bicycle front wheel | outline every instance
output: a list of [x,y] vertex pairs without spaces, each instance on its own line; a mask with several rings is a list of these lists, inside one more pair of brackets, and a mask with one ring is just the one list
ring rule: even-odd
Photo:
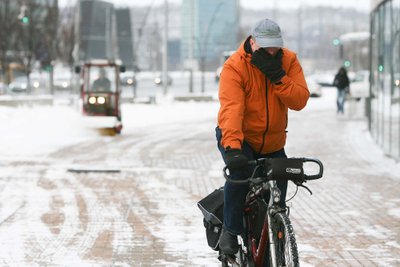
[[299,267],[299,262],[298,251],[294,231],[289,218],[285,213],[281,212],[274,215],[270,226],[273,232],[274,241],[275,245],[275,256],[278,267],[284,266],[291,267]]

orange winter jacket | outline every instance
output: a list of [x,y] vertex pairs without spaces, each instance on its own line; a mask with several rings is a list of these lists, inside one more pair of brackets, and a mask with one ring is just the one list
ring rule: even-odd
[[257,67],[250,63],[251,58],[251,54],[246,52],[243,43],[238,50],[225,62],[221,73],[219,91],[220,109],[218,115],[218,125],[222,132],[222,138],[221,143],[224,148],[240,149],[244,140],[257,152],[263,154],[274,152],[283,148],[286,141],[286,130],[288,122],[288,108],[295,110],[300,110],[305,107],[309,97],[309,93],[302,69],[295,53],[283,47],[282,66],[286,73],[279,85],[271,83],[261,71]]

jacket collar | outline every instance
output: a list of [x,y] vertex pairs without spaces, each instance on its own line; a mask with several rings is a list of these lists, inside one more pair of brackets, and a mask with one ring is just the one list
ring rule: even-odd
[[250,40],[251,36],[248,36],[241,44],[237,50],[238,53],[244,58],[248,61],[252,60],[251,59],[252,52],[250,44]]

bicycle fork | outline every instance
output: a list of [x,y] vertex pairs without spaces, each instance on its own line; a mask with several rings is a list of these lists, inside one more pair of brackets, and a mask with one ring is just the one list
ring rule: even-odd
[[267,212],[268,222],[269,247],[271,263],[272,267],[277,267],[276,248],[276,240],[274,237],[274,232],[273,225],[274,225],[272,216],[276,213],[276,206],[280,201],[281,192],[280,191],[276,184],[276,181],[269,181],[270,193],[269,207]]
[[[271,228],[271,223],[270,223],[268,228],[269,240],[269,247],[271,262],[272,266],[270,267],[277,267],[276,251],[275,240],[272,227]],[[272,220],[272,217],[269,211],[268,213],[268,218],[269,222],[273,221]]]

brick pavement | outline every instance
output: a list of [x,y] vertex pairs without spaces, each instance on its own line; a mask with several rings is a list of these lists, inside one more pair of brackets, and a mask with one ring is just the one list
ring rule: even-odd
[[[3,175],[0,180],[1,205],[10,207],[10,213],[1,212],[0,235],[2,242],[0,253],[0,266],[219,266],[216,253],[207,247],[201,214],[196,205],[197,201],[224,183],[221,172],[222,162],[218,153],[214,135],[215,117],[203,120],[146,128],[111,139],[90,142],[70,147],[53,154],[46,160],[32,158],[25,161],[11,161],[3,164]],[[301,112],[290,114],[287,150],[288,156],[309,156],[321,159],[325,167],[324,179],[308,183],[313,195],[301,189],[291,203],[291,216],[298,242],[302,266],[400,266],[399,171],[393,175],[382,166],[393,162],[388,159],[380,159],[378,164],[365,153],[361,146],[373,146],[367,134],[365,121],[335,116],[333,107],[317,104],[323,100],[311,99],[308,108]],[[71,173],[64,170],[68,164],[81,165],[106,165],[121,169],[121,173]],[[217,103],[210,103],[210,108],[217,110]],[[295,190],[292,185],[289,189],[289,195]],[[371,151],[371,157],[380,157]],[[19,172],[15,172],[13,168],[18,167]]]
[[[294,200],[288,204],[292,207],[291,216],[296,232],[301,258],[302,266],[400,266],[400,221],[398,209],[399,202],[400,182],[398,172],[391,176],[382,168],[377,168],[373,163],[375,159],[393,164],[392,160],[387,158],[381,159],[369,158],[365,155],[360,156],[360,143],[369,146],[375,146],[368,137],[366,121],[358,118],[350,119],[346,116],[336,116],[333,106],[329,108],[311,108],[299,113],[290,113],[287,152],[289,156],[304,156],[317,157],[323,161],[325,168],[324,179],[307,183],[314,193],[311,197],[305,190],[298,193]],[[184,183],[177,182],[178,186],[200,198],[221,184],[220,173],[216,171],[220,167],[212,133],[204,132],[211,137],[211,141],[204,142],[207,138],[200,140],[193,139],[190,145],[191,149],[196,151],[196,160],[208,162],[206,171]],[[198,165],[194,168],[201,169],[203,165]],[[290,192],[294,192],[294,187],[290,187]],[[360,137],[365,140],[353,140]],[[185,149],[180,142],[180,149]],[[210,173],[210,166],[214,171]]]

